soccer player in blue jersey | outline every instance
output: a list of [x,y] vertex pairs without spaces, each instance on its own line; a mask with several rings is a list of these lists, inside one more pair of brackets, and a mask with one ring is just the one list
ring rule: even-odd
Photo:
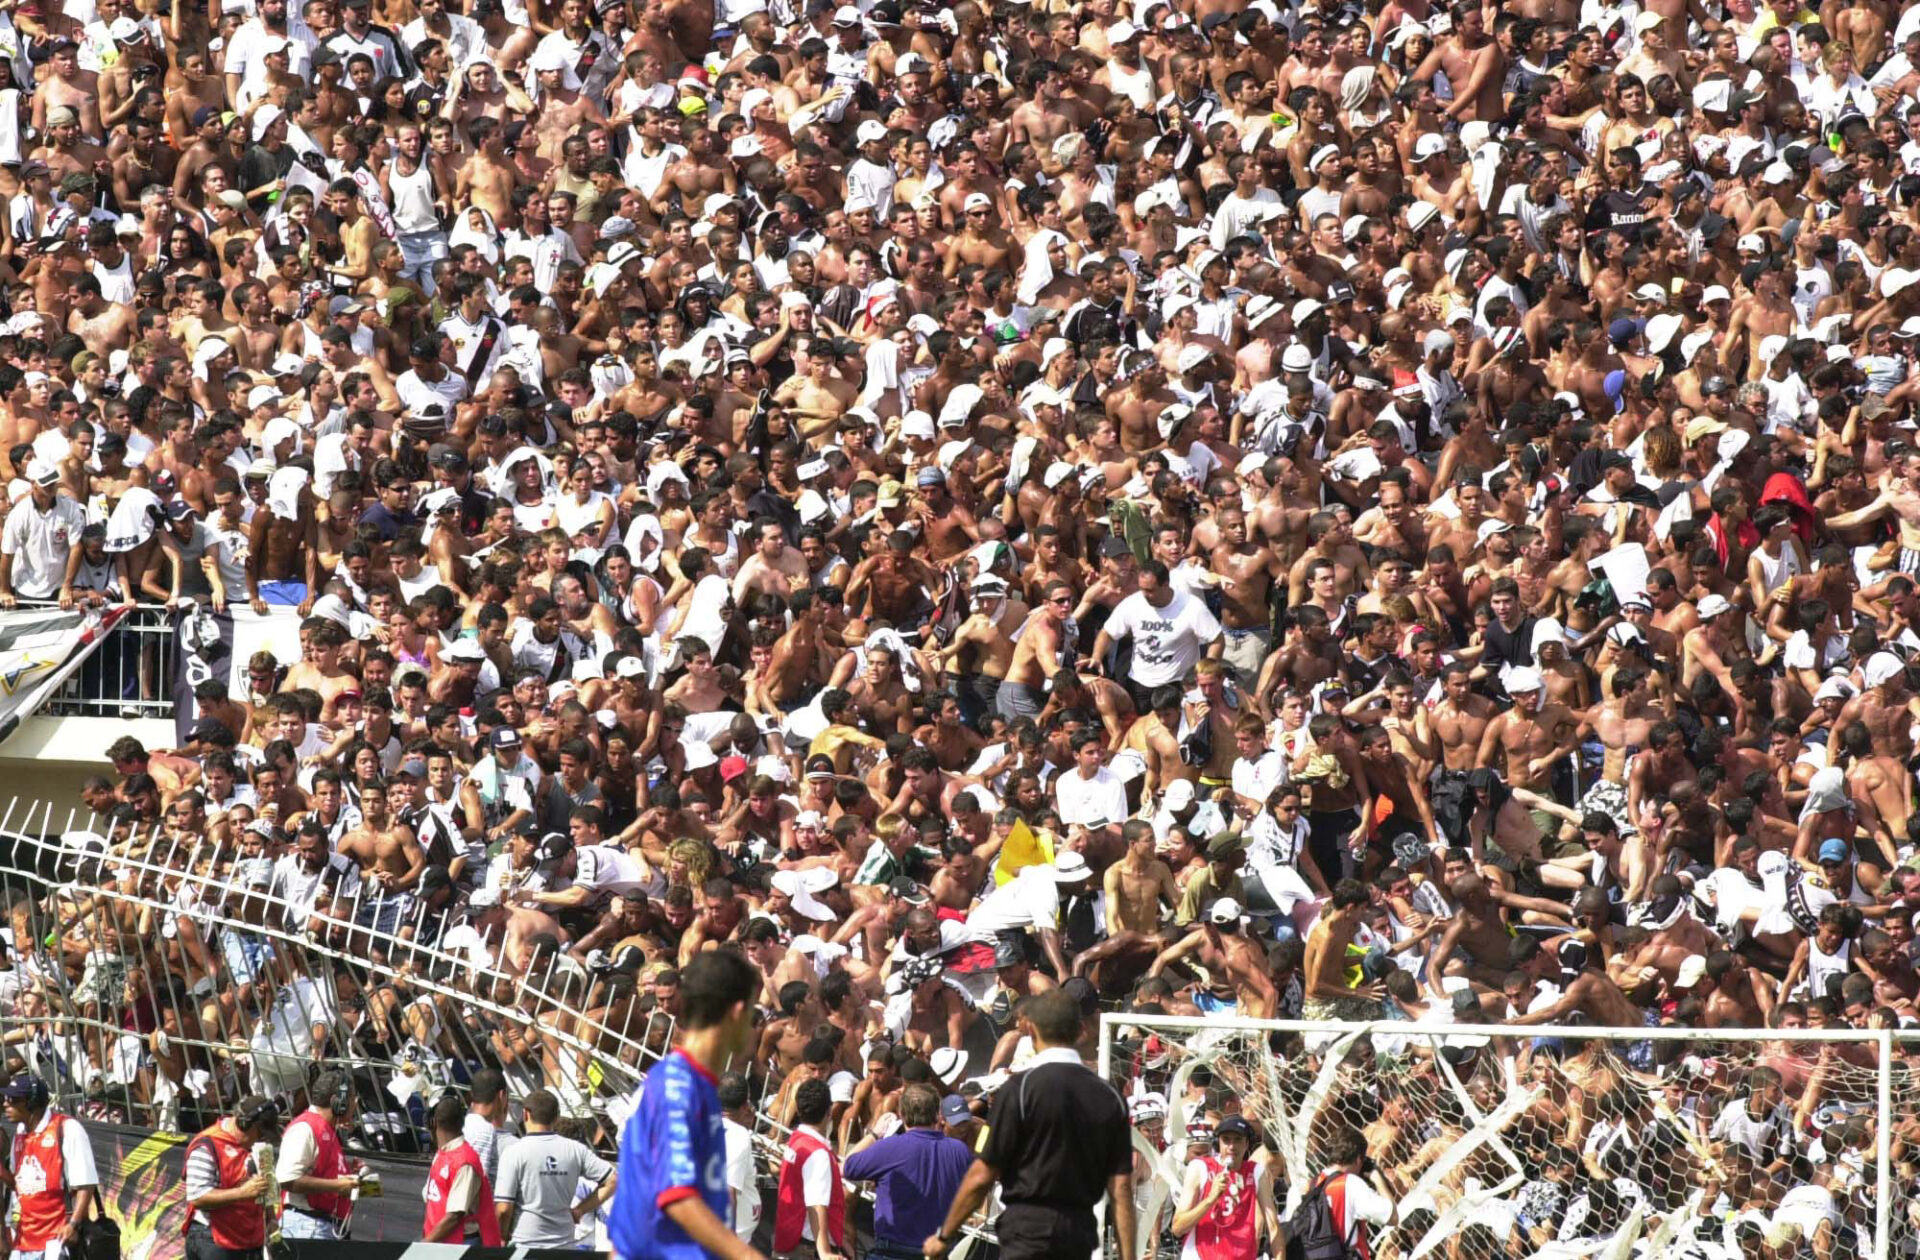
[[723,948],[700,953],[680,975],[682,1043],[647,1074],[638,1105],[621,1136],[617,1188],[608,1226],[613,1249],[622,1260],[764,1260],[760,1253],[736,1236],[727,1223],[729,1205],[722,1109],[716,1085],[718,1075],[747,1054],[752,1038],[752,1006],[760,975],[740,955]]

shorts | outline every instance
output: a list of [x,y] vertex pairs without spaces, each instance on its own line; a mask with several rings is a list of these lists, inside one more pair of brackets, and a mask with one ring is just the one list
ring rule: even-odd
[[1003,680],[984,674],[959,675],[955,680],[955,693],[960,705],[964,721],[971,725],[977,725],[983,722],[987,715],[997,712],[996,698]]
[[1368,1022],[1383,1018],[1384,1012],[1380,1003],[1372,999],[1354,995],[1327,999],[1306,999],[1303,1005],[1303,1019],[1312,1021]]
[[437,229],[424,232],[400,235],[397,240],[403,259],[401,275],[406,278],[418,278],[431,297],[431,268],[433,262],[448,257],[449,251],[446,234]]
[[1040,689],[1008,679],[1001,681],[996,693],[995,710],[1003,717],[1011,721],[1024,717],[1037,718],[1045,706],[1045,694]]
[[334,1218],[318,1214],[314,1214],[288,1204],[281,1218],[282,1234],[288,1238],[310,1240],[340,1240],[344,1238],[342,1223]]
[[262,1050],[256,1045],[250,1053],[254,1090],[258,1093],[271,1096],[289,1094],[305,1089],[308,1082],[308,1070],[312,1063],[311,1056],[299,1056],[272,1049]]
[[1229,1000],[1205,990],[1195,990],[1192,999],[1196,1007],[1204,1014],[1212,1015],[1217,1013],[1232,1014],[1237,1013],[1238,1007],[1237,1000]]
[[130,968],[130,961],[123,956],[106,954],[97,951],[87,955],[85,971],[79,983],[73,990],[71,996],[76,1006],[98,1003],[118,1005]]
[[1271,650],[1272,634],[1262,626],[1241,629],[1223,628],[1224,642],[1223,660],[1235,673],[1242,688],[1252,690],[1258,682],[1260,672]]
[[262,936],[230,929],[222,933],[221,951],[233,984],[240,985],[250,983],[259,975],[265,964],[275,957],[272,945]]
[[384,895],[366,896],[361,899],[354,918],[355,926],[368,929],[380,936],[393,936],[401,926],[411,920],[414,903],[414,896],[406,891]]
[[262,601],[270,605],[287,606],[297,606],[305,602],[308,597],[308,587],[304,582],[286,581],[262,581],[257,584],[257,590]]

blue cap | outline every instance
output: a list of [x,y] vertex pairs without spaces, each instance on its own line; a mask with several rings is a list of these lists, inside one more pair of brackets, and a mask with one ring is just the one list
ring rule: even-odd
[[1608,398],[1614,402],[1615,413],[1624,410],[1624,401],[1623,397],[1627,378],[1624,370],[1616,369],[1607,374],[1603,383],[1603,388]]
[[1641,330],[1641,324],[1633,318],[1620,317],[1613,320],[1608,327],[1608,337],[1616,347],[1623,346],[1631,341]]
[[942,1099],[940,1112],[942,1120],[950,1125],[962,1124],[974,1118],[965,1099],[955,1094],[949,1094]]
[[1838,838],[1829,838],[1821,844],[1818,853],[1820,863],[1837,863],[1847,861],[1851,856],[1851,849],[1845,840]]

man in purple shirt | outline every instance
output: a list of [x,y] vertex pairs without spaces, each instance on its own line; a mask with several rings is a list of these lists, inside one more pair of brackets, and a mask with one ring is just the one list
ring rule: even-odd
[[[967,1144],[946,1134],[941,1125],[943,1110],[939,1094],[928,1084],[910,1084],[902,1090],[899,1112],[906,1130],[851,1152],[842,1165],[845,1180],[877,1183],[874,1217],[875,1242],[867,1254],[875,1260],[915,1260],[922,1255],[921,1242],[939,1230],[948,1207],[974,1158]],[[963,1101],[953,1097],[956,1123],[971,1118]]]

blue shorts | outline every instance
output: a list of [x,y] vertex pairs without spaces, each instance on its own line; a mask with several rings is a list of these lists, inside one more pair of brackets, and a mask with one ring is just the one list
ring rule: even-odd
[[1205,1014],[1214,1014],[1219,1013],[1232,1014],[1237,1012],[1237,1001],[1231,1001],[1204,990],[1196,990],[1193,997],[1194,1005]]
[[257,584],[257,591],[263,601],[269,605],[298,606],[308,598],[308,587],[304,582],[282,581],[265,581]]
[[256,979],[265,966],[274,956],[272,945],[265,937],[229,929],[222,933],[221,948],[232,981],[237,984],[247,984]]

